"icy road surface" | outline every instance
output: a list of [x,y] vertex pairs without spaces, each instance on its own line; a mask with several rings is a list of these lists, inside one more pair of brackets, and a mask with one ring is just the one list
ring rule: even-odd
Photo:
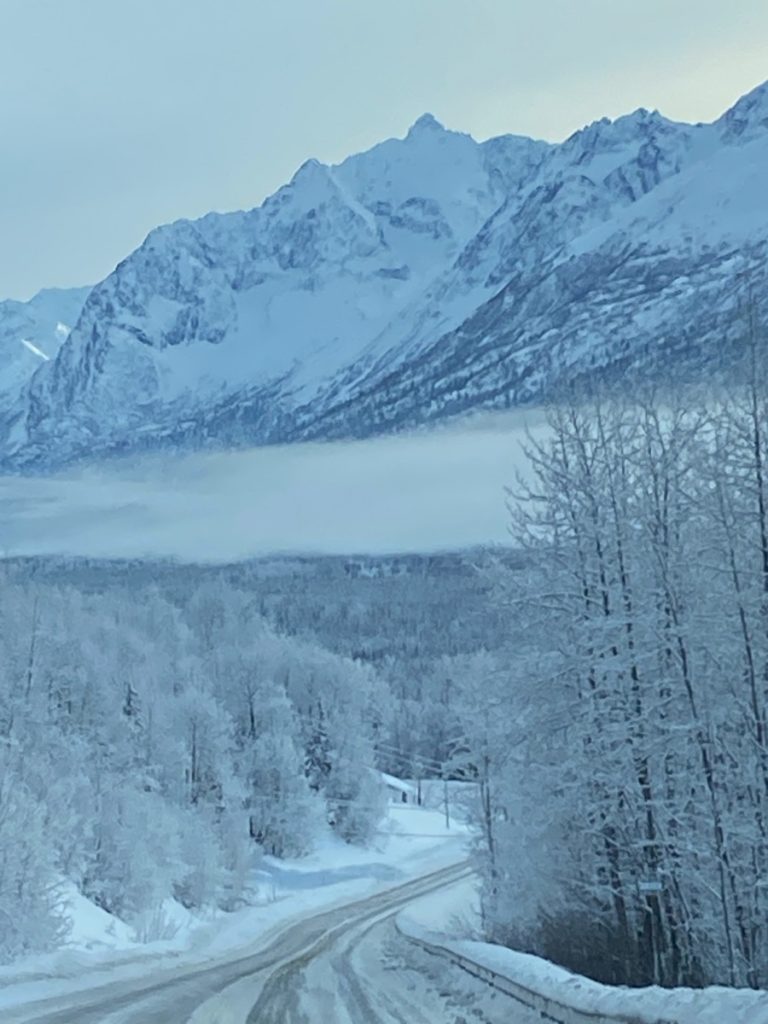
[[[511,999],[468,977],[461,970],[418,951],[397,933],[390,911],[373,918],[368,918],[329,936],[313,954],[295,959],[270,975],[258,1001],[246,1018],[247,1024],[470,1024],[540,1024],[540,1016],[517,1005]],[[201,1018],[208,1024],[224,1024],[226,1016]]]
[[3,1024],[199,1024],[401,1024],[455,1024],[462,1019],[461,1004],[478,1009],[470,1015],[477,1024],[531,1024],[531,1018],[520,1014],[500,997],[491,997],[482,985],[475,994],[467,991],[463,979],[456,979],[455,993],[450,969],[445,983],[432,974],[435,968],[428,962],[413,969],[420,956],[393,932],[392,917],[411,901],[468,876],[466,864],[448,867],[381,893],[314,916],[284,929],[251,954],[196,969],[176,969],[146,977],[143,981],[117,982],[83,993],[38,1002],[3,1013]]

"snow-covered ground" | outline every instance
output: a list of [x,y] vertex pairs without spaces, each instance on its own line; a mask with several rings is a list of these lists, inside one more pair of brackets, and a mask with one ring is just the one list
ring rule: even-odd
[[262,859],[252,878],[253,904],[240,911],[201,919],[168,900],[155,920],[146,922],[145,932],[161,936],[145,943],[134,929],[96,907],[71,889],[66,891],[73,926],[67,945],[58,953],[26,959],[0,968],[0,1020],[3,1009],[145,975],[147,971],[209,963],[231,955],[308,914],[357,899],[465,858],[468,829],[458,823],[446,830],[440,811],[393,804],[381,826],[376,841],[369,850],[350,846],[328,835],[310,856],[295,860]]
[[306,444],[229,452],[116,460],[44,477],[0,477],[0,518],[3,524],[2,551],[6,556],[64,554],[98,557],[169,557],[197,561],[226,561],[274,553],[397,553],[453,549],[508,541],[505,489],[528,464],[520,449],[527,427],[540,431],[541,414],[534,411],[479,416],[430,431],[352,443]]
[[585,1013],[615,1018],[619,1021],[631,1020],[640,1024],[657,1024],[662,1021],[678,1024],[768,1024],[768,992],[712,987],[701,989],[665,989],[654,987],[640,989],[606,986],[574,974],[546,960],[466,937],[479,934],[479,906],[475,878],[467,878],[447,889],[414,902],[398,916],[398,925],[402,933],[439,945],[500,975],[533,992]]

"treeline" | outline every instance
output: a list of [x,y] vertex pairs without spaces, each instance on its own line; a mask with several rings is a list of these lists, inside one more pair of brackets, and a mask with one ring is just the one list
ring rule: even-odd
[[332,826],[345,841],[365,842],[376,827],[382,809],[380,785],[373,771],[373,739],[380,715],[381,691],[370,669],[309,642],[277,635],[260,617],[252,596],[217,582],[192,589],[181,608],[154,590],[116,589],[89,595],[65,586],[0,580],[0,959],[56,947],[66,930],[59,890],[64,877],[104,909],[134,923],[146,935],[164,899],[171,895],[188,907],[216,905],[231,909],[241,901],[254,860],[260,852],[288,855],[305,852],[321,828]]
[[[380,766],[396,775],[414,774],[421,762],[443,762],[451,756],[461,728],[457,713],[465,680],[475,678],[477,655],[504,647],[509,636],[509,615],[496,599],[493,582],[479,568],[488,557],[485,551],[474,550],[436,556],[385,556],[353,559],[334,556],[267,558],[223,566],[202,566],[155,562],[111,562],[76,559],[14,560],[8,564],[19,580],[31,577],[58,585],[73,585],[86,594],[144,592],[150,583],[182,612],[195,591],[212,586],[247,594],[251,607],[280,633],[367,665],[375,672],[385,711],[378,736],[381,741]],[[511,550],[498,553],[506,568],[521,563],[521,557]],[[383,748],[396,748],[397,756],[387,757]]]
[[713,397],[608,399],[560,405],[549,412],[548,429],[528,446],[533,476],[510,497],[515,538],[530,552],[531,567],[506,577],[506,602],[516,644],[503,664],[486,673],[484,707],[467,711],[466,732],[475,736],[474,764],[484,764],[481,815],[485,919],[491,938],[530,950],[609,983],[768,986],[768,391],[755,344],[749,348],[743,386]]

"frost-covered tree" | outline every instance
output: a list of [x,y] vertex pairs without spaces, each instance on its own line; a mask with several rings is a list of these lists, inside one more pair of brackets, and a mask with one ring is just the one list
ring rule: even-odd
[[[154,585],[137,587],[133,573],[113,587],[90,590],[37,579],[35,566],[0,577],[0,918],[14,919],[14,927],[0,923],[0,957],[53,947],[66,929],[58,891],[64,878],[103,908],[133,923],[143,937],[161,933],[162,903],[172,896],[192,908],[212,904],[237,907],[247,887],[249,870],[262,849],[279,855],[305,852],[343,799],[345,812],[333,819],[344,838],[362,841],[374,827],[380,807],[369,786],[377,687],[370,671],[307,640],[278,635],[262,618],[252,596],[219,581],[182,589],[170,599]],[[328,728],[321,782],[313,786],[309,766],[317,752],[317,709]]]
[[[534,477],[512,501],[515,536],[528,552],[528,567],[509,576],[507,605],[513,624],[505,700],[506,742],[495,725],[473,740],[478,759],[488,750],[490,798],[484,846],[487,924],[491,935],[529,947],[610,981],[765,985],[768,973],[765,951],[766,776],[768,556],[765,473],[766,393],[753,360],[746,381],[727,396],[641,397],[562,404],[551,411],[546,434],[529,445]],[[516,903],[521,887],[527,890],[525,914]],[[543,856],[531,858],[531,842]]]
[[55,846],[46,829],[46,807],[25,784],[19,760],[19,751],[0,741],[0,961],[22,953],[53,949],[66,933],[59,902],[58,881],[55,870]]
[[241,754],[241,768],[247,788],[245,801],[249,819],[250,834],[267,853],[278,856],[295,856],[306,852],[317,832],[320,808],[313,798],[303,770],[304,758],[296,745],[297,729],[294,712],[285,694],[278,690],[271,695],[264,695],[256,713],[253,735],[246,738]]

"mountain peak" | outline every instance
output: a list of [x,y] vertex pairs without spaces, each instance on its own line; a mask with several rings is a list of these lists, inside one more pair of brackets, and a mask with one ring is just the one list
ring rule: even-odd
[[[338,184],[330,167],[315,158],[310,158],[303,163],[294,174],[288,185],[279,190],[276,195],[285,198],[290,195],[302,204],[316,205],[338,194]],[[266,202],[271,203],[271,199]]]
[[410,128],[406,137],[411,138],[430,134],[445,133],[447,130],[432,114],[427,112],[420,116],[413,124]]
[[632,112],[613,119],[606,117],[597,120],[578,130],[566,139],[563,145],[565,152],[574,152],[589,154],[604,152],[631,145],[653,136],[673,134],[685,130],[687,126],[669,120],[658,111],[639,108]]
[[658,109],[651,110],[641,107],[628,114],[618,117],[610,123],[615,131],[620,131],[630,136],[638,133],[643,134],[651,134],[675,132],[680,130],[684,130],[689,126],[672,121],[660,113]]
[[715,123],[722,128],[724,140],[732,142],[741,139],[750,139],[763,132],[768,131],[768,80],[743,96]]
[[615,120],[620,121],[631,121],[635,123],[660,123],[668,121],[660,113],[657,109],[651,110],[644,107],[640,107],[624,116]]
[[303,162],[293,175],[290,183],[318,181],[325,181],[329,179],[330,175],[330,168],[315,158],[309,158]]

